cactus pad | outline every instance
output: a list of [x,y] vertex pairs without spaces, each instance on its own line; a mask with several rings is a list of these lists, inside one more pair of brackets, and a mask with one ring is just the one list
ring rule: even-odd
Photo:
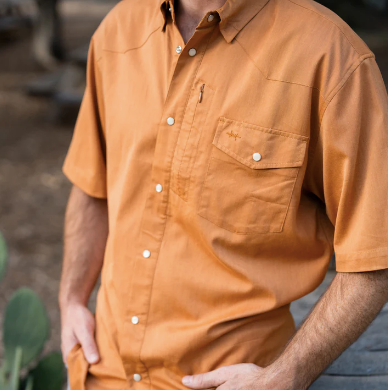
[[45,308],[37,295],[31,290],[27,288],[21,288],[14,293],[7,305],[5,310],[3,328],[3,340],[5,352],[5,363],[7,370],[11,370],[14,360],[17,347],[22,348],[22,359],[21,366],[24,367],[40,354],[49,335],[49,323]]

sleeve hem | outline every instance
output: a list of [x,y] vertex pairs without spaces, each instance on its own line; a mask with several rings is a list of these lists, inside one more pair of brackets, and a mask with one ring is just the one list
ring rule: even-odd
[[336,253],[336,272],[364,272],[377,270],[384,269],[388,269],[388,247],[378,248],[369,251],[348,253],[340,254]]
[[64,174],[72,184],[78,187],[89,196],[102,199],[107,199],[107,193],[100,184],[96,185],[93,181],[82,173],[75,167],[70,167],[65,163],[62,168],[62,171]]

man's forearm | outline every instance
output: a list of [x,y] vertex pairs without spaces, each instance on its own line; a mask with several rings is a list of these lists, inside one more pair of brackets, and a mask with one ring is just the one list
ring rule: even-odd
[[302,390],[307,389],[329,364],[334,360],[361,335],[377,315],[388,299],[388,269],[370,272],[354,273],[338,273],[325,293],[316,304],[277,360],[267,368],[274,383],[278,384],[281,377],[285,387],[275,387],[290,390]]
[[62,275],[60,288],[59,301],[61,307],[65,306],[72,302],[80,303],[86,305],[92,290],[96,282],[102,266],[108,232],[108,217],[106,200],[93,198],[89,196],[77,187],[73,187],[70,196],[66,212],[65,222],[64,245],[64,255]]

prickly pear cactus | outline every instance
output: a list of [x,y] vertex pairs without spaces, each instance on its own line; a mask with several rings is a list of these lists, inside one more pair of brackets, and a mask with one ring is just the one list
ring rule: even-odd
[[5,272],[7,263],[7,247],[4,238],[0,232],[0,280],[1,280]]
[[49,335],[49,323],[45,308],[37,295],[31,290],[27,288],[21,288],[14,293],[7,305],[5,310],[3,328],[3,340],[5,352],[4,361],[6,372],[11,372],[15,361],[16,353],[18,347],[21,351],[21,356],[20,367],[24,367],[40,354]]
[[33,386],[33,390],[61,390],[63,386],[64,380],[64,365],[62,359],[62,355],[57,352],[52,352],[41,359],[36,367],[30,372],[29,376],[32,380]]

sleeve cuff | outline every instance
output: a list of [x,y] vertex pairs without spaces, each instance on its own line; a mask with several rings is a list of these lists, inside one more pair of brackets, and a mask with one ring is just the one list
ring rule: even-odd
[[104,199],[107,199],[106,182],[100,178],[98,179],[86,175],[83,171],[78,169],[77,167],[71,166],[65,162],[62,168],[62,171],[72,184],[78,187],[88,195],[92,197]]
[[364,272],[377,270],[384,269],[388,269],[388,247],[383,247],[366,251],[345,253],[341,254],[335,252],[336,264],[336,272]]

